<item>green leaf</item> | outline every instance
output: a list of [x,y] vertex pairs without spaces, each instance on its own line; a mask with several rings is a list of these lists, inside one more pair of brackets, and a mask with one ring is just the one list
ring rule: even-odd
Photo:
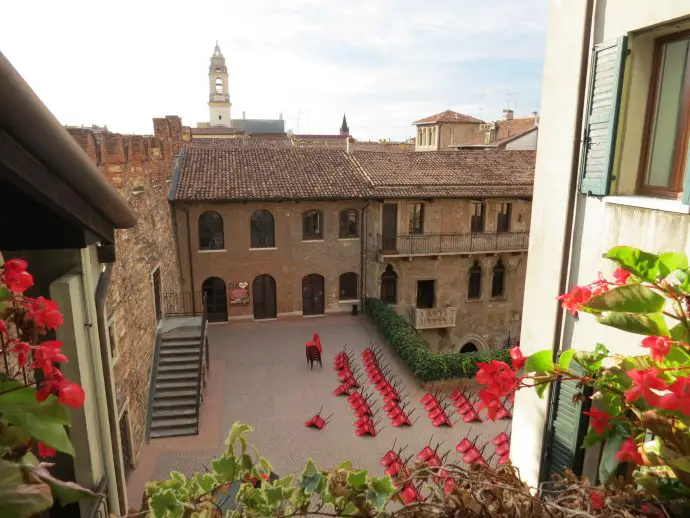
[[606,438],[606,434],[602,436],[598,435],[593,428],[589,428],[589,429],[583,440],[582,448],[587,448],[595,444],[602,442]]
[[639,277],[644,280],[651,282],[656,282],[661,274],[659,263],[659,257],[653,254],[645,252],[633,247],[623,246],[618,246],[613,248],[602,257],[612,260],[624,269]]
[[153,494],[149,499],[149,508],[155,518],[181,518],[185,512],[185,508],[183,502],[179,501],[175,493],[172,489],[165,489]]
[[303,476],[313,476],[317,474],[317,470],[315,465],[312,459],[310,458],[307,463],[307,464],[303,472]]
[[49,485],[43,483],[29,484],[24,483],[21,465],[4,460],[0,460],[0,515],[4,518],[29,518],[40,513],[53,505],[53,499]]
[[396,489],[391,478],[387,475],[380,477],[371,477],[370,484],[371,489],[367,493],[367,499],[373,504],[377,511],[382,511],[385,507],[391,496],[395,493]]
[[251,471],[253,467],[253,461],[250,455],[246,454],[243,454],[241,458],[241,466],[243,470],[247,471]]
[[535,387],[535,390],[537,394],[540,399],[544,399],[543,398],[546,391],[550,385],[550,383],[541,383]]
[[670,329],[670,335],[674,340],[683,341],[690,344],[690,331],[685,323],[681,322],[676,325]]
[[367,470],[360,470],[358,471],[350,472],[347,477],[347,482],[353,489],[358,490],[365,486],[367,481]]
[[0,411],[3,415],[19,413],[28,413],[49,421],[64,425],[70,425],[70,418],[69,413],[66,407],[60,403],[56,397],[51,395],[44,402],[38,402],[36,399],[37,390],[33,387],[23,387],[22,383],[12,380],[0,381]]
[[9,425],[0,427],[0,451],[5,447],[8,451],[15,449],[26,448],[29,444],[32,438],[21,428],[16,426]]
[[602,324],[636,334],[651,336],[669,336],[669,331],[667,326],[661,313],[652,313],[645,315],[610,312],[597,317],[597,320]]
[[237,479],[236,478],[239,470],[239,465],[237,461],[234,457],[224,458],[213,460],[212,465],[213,469],[216,474],[219,481],[226,482],[231,482]]
[[572,349],[569,349],[562,352],[559,358],[559,367],[564,370],[567,370],[569,367],[572,359],[576,351]]
[[227,453],[230,455],[234,455],[234,445],[237,440],[239,440],[241,444],[241,455],[244,455],[247,447],[246,434],[254,431],[250,425],[237,422],[235,422],[232,427],[225,442],[227,449]]
[[587,303],[587,307],[600,311],[612,311],[630,313],[655,313],[663,310],[666,302],[664,297],[645,286],[639,285],[625,285],[613,289],[593,298]]
[[685,348],[674,345],[673,344],[670,348],[669,352],[664,359],[663,364],[664,367],[686,366],[690,366],[690,355]]
[[341,470],[349,471],[353,469],[353,466],[351,461],[346,461],[342,463],[341,464],[341,465],[336,469]]
[[659,256],[659,268],[662,276],[665,277],[677,270],[684,270],[688,268],[688,259],[686,255],[682,253],[668,252],[669,253],[664,253]]
[[615,473],[620,463],[616,458],[618,452],[625,439],[623,436],[610,436],[606,442],[603,448],[601,456],[601,461],[599,467],[599,475],[600,481],[605,485]]
[[574,357],[575,362],[591,373],[599,370],[603,359],[609,356],[609,351],[603,344],[597,343],[593,352],[577,351]]
[[263,489],[266,499],[267,505],[274,506],[280,502],[284,499],[283,492],[283,487],[269,487],[264,489]]
[[87,488],[81,486],[73,482],[60,480],[54,477],[46,468],[46,464],[44,463],[30,470],[33,474],[50,487],[53,495],[61,505],[65,505],[87,499],[94,498],[98,495]]
[[543,350],[532,354],[527,359],[525,365],[525,372],[531,372],[546,373],[553,372],[554,365],[552,360],[553,354],[551,350]]

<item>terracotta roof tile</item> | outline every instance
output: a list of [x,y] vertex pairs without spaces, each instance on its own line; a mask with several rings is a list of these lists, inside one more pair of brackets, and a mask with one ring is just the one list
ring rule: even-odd
[[311,199],[342,199],[392,197],[405,198],[438,197],[531,197],[536,152],[532,151],[482,150],[472,151],[411,153],[399,153],[368,151],[353,151],[349,154],[339,149],[312,148],[268,149],[235,149],[224,147],[187,146],[183,151],[172,199],[186,201],[221,201]]
[[[534,117],[525,117],[508,120],[495,121],[498,130],[495,140],[487,145],[494,146],[500,146],[532,131],[537,129]],[[485,134],[486,130],[480,130],[457,144],[453,144],[453,148],[457,145],[470,146],[482,146],[486,145]]]
[[457,123],[483,123],[484,121],[468,115],[463,114],[450,110],[446,110],[442,112],[416,121],[412,124],[450,123],[454,122]]

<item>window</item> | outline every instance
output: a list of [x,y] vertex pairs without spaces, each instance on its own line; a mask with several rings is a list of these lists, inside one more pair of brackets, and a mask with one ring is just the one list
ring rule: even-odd
[[391,265],[387,265],[381,277],[380,299],[384,302],[395,304],[397,301],[397,275],[392,266]]
[[359,236],[358,213],[357,209],[347,209],[340,212],[340,223],[339,238],[355,238]]
[[663,38],[657,41],[651,82],[646,125],[646,148],[643,160],[643,170],[640,180],[640,190],[648,193],[673,195],[683,190],[683,175],[687,164],[690,114],[690,35],[686,34],[681,37]]
[[471,205],[471,233],[483,233],[485,230],[485,211],[486,207],[485,203],[481,202],[473,202]]
[[319,240],[323,239],[322,218],[322,212],[317,210],[311,210],[303,213],[303,240]]
[[222,120],[222,115],[218,115],[218,119],[221,120]]
[[497,217],[496,231],[500,233],[510,232],[511,209],[512,203],[500,203],[499,206]]
[[119,420],[119,429],[122,449],[125,479],[126,481],[134,469],[134,461],[132,452],[132,448],[129,424],[128,415],[127,411],[124,411]]
[[216,93],[221,94],[223,93],[223,82],[221,78],[219,76],[215,81],[215,89]]
[[351,272],[340,275],[339,280],[339,300],[356,300],[358,297],[358,274]]
[[462,346],[460,350],[461,353],[476,352],[478,351],[478,347],[473,343],[469,342]]
[[424,218],[424,203],[412,203],[410,214],[409,231],[410,234],[423,234]]
[[493,269],[492,278],[492,282],[491,297],[501,297],[504,295],[505,279],[505,267],[503,264],[501,259],[499,259]]
[[110,319],[107,325],[107,336],[108,342],[110,346],[110,350],[111,358],[116,358],[118,354],[116,336],[116,332],[114,319]]
[[198,221],[199,247],[200,250],[220,250],[224,249],[223,221],[221,216],[216,212],[212,211],[208,211],[201,214]]
[[435,300],[435,280],[419,280],[417,283],[417,293],[416,308],[422,309],[433,308]]
[[250,218],[251,248],[270,248],[275,247],[274,222],[274,218],[270,212],[266,210],[256,210]]
[[478,261],[474,261],[473,266],[469,269],[468,286],[468,299],[481,299],[481,292],[482,270],[480,265]]

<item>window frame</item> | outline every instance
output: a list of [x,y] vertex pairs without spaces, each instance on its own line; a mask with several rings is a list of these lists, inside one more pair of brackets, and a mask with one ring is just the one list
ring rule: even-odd
[[[354,239],[359,238],[359,210],[352,208],[348,208],[340,211],[339,216],[339,239]],[[354,226],[355,228],[354,233],[347,232],[347,228],[349,223],[348,216],[354,213]]]
[[[339,276],[338,293],[338,299],[340,302],[345,301],[354,301],[359,299],[359,275],[355,272],[345,272]],[[354,288],[354,297],[352,292],[345,295],[343,295],[343,281],[348,279],[348,284],[352,282],[352,286],[346,286],[350,288]]]
[[[197,220],[197,231],[198,251],[214,251],[225,250],[224,221],[222,216],[219,212],[212,210],[206,210],[200,214]],[[202,247],[202,218],[206,215],[214,215],[218,216],[220,228],[213,231],[220,234],[221,241],[220,245],[216,247]],[[206,231],[207,235],[211,231]]]
[[[499,258],[496,262],[492,269],[491,296],[491,298],[505,298],[506,282],[506,268],[501,258]],[[501,289],[499,294],[495,293],[496,277],[497,272],[501,274]]]
[[[437,293],[436,288],[436,279],[418,279],[416,283],[416,290],[415,307],[419,309],[433,309],[436,305],[436,297]],[[420,295],[423,290],[420,290],[420,286],[431,286],[431,305],[427,306],[420,306]]]
[[673,153],[673,159],[670,180],[671,187],[649,186],[645,185],[645,177],[648,171],[652,147],[652,129],[657,105],[661,74],[661,63],[663,47],[667,44],[686,39],[690,39],[690,29],[675,33],[658,37],[654,41],[654,50],[647,102],[645,112],[642,145],[636,183],[636,193],[640,194],[679,199],[683,197],[684,177],[689,157],[688,140],[690,136],[690,51],[686,59],[686,67],[681,92],[679,122],[676,131]]
[[[257,209],[250,215],[250,249],[268,249],[276,247],[275,240],[275,219],[273,215],[269,210],[263,209]],[[264,227],[268,226],[268,221],[259,221],[256,227],[254,222],[257,215],[260,217],[270,216],[270,240],[262,239],[266,229]],[[270,242],[270,244],[262,244],[262,241]]]
[[[500,202],[499,207],[497,212],[496,227],[496,233],[507,233],[511,232],[512,222],[512,202]],[[503,230],[499,224],[502,215],[506,215],[504,221],[507,221],[507,229]],[[503,207],[507,208],[507,212],[503,212]]]
[[[381,301],[390,304],[397,304],[397,285],[398,275],[395,271],[393,267],[389,263],[386,267],[380,277],[379,297]],[[392,282],[393,292],[393,298],[383,298],[383,291],[384,282]]]
[[[312,209],[305,211],[302,215],[302,241],[322,241],[324,238],[324,228],[323,211],[316,209]],[[312,218],[316,215],[318,215],[318,233],[307,232],[307,218]]]
[[[486,202],[471,202],[470,223],[470,233],[477,234],[486,232]],[[481,231],[474,231],[474,222],[476,217],[480,217],[481,227]],[[475,214],[477,205],[479,206],[481,214],[478,216]]]
[[[468,270],[468,281],[467,296],[467,300],[482,300],[482,289],[483,269],[479,261],[475,260]],[[478,286],[477,296],[471,296],[472,277],[475,273],[479,275],[477,287]]]
[[[424,235],[425,202],[413,202],[411,206],[409,217],[409,222],[408,233],[411,235]],[[417,219],[416,210],[417,207],[420,207],[419,213],[419,217]]]

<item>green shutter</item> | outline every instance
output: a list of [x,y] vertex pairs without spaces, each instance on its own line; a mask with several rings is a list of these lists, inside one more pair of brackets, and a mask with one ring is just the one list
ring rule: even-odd
[[[589,418],[581,412],[588,410],[591,403],[589,399],[584,403],[578,401],[573,403],[573,397],[584,390],[577,387],[577,382],[572,380],[564,381],[559,380],[554,385],[551,401],[551,405],[544,458],[543,480],[548,480],[553,473],[563,474],[565,468],[569,468],[577,475],[581,475],[584,457],[584,451],[581,447],[589,425]],[[570,370],[578,374],[582,371],[577,364],[571,363]],[[590,395],[592,390],[586,390],[584,395]]]
[[690,140],[688,143],[688,148],[689,152],[686,155],[686,162],[684,170],[683,189],[683,203],[690,204]]
[[613,43],[595,45],[590,64],[590,78],[580,164],[580,190],[583,194],[602,196],[608,195],[612,177],[612,173],[624,68],[627,49],[627,36],[623,36]]

